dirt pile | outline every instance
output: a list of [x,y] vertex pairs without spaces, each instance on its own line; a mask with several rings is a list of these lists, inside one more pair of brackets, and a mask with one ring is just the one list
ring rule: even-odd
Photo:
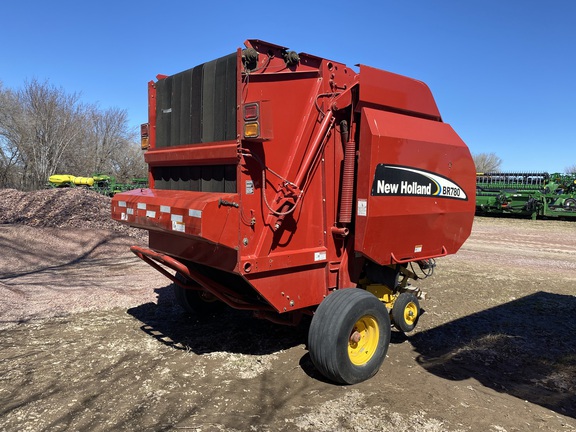
[[119,223],[111,219],[110,210],[111,198],[90,190],[82,188],[68,188],[66,189],[53,189],[27,192],[23,192],[13,189],[0,189],[0,224],[20,224],[37,227],[76,228],[111,231],[143,240],[147,240],[147,231],[135,229]]

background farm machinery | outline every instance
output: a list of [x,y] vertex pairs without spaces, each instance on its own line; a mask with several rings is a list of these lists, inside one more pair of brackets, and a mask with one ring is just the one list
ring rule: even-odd
[[477,173],[476,210],[477,214],[530,216],[534,219],[541,217],[576,218],[576,174],[520,173]]
[[117,193],[140,188],[146,188],[148,185],[148,180],[145,178],[133,178],[127,183],[118,183],[114,177],[104,174],[95,174],[91,177],[78,177],[71,175],[53,175],[48,178],[48,186],[53,188],[72,187],[85,187],[107,196],[112,196]]

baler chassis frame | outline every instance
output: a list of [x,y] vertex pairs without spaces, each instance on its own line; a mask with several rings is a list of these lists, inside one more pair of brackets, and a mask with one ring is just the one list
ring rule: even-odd
[[[129,249],[138,257],[158,271],[173,282],[185,289],[200,290],[205,290],[221,301],[234,309],[243,310],[248,310],[261,313],[272,312],[276,313],[272,307],[263,304],[259,305],[245,299],[239,297],[238,293],[207,277],[198,271],[191,268],[182,262],[168,255],[146,248],[138,246],[133,246]],[[187,279],[197,283],[195,284],[185,283],[172,274],[162,266],[167,267],[182,275]]]

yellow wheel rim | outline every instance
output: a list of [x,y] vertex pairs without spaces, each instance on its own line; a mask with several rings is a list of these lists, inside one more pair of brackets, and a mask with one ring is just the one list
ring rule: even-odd
[[414,325],[417,319],[418,315],[418,309],[415,303],[411,302],[409,302],[406,306],[404,310],[404,319],[407,325],[411,326]]
[[356,322],[349,338],[348,351],[349,359],[354,365],[361,366],[370,361],[376,351],[380,337],[378,324],[376,319],[371,316],[363,316]]

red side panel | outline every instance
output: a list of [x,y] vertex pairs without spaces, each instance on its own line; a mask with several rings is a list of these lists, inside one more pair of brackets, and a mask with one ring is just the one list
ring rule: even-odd
[[[112,201],[112,217],[117,220],[126,222],[133,226],[150,230],[150,246],[180,258],[211,265],[231,271],[237,266],[237,256],[239,215],[237,208],[232,205],[221,205],[222,200],[232,204],[238,201],[238,195],[234,194],[181,191],[171,191],[148,189],[139,189],[117,194]],[[226,259],[217,257],[216,253],[226,251]]]
[[361,66],[360,71],[360,98],[359,108],[366,107],[386,107],[399,112],[415,113],[421,116],[436,120],[440,120],[441,116],[429,87],[424,83],[420,81],[400,75],[367,66]]
[[471,232],[475,208],[475,168],[468,148],[448,124],[394,113],[364,108],[361,117],[358,171],[355,249],[376,262],[385,265],[456,253]]

